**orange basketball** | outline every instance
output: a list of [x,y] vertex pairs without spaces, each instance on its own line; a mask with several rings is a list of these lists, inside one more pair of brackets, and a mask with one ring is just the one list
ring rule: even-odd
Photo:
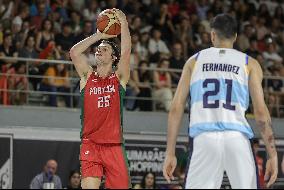
[[121,28],[120,23],[112,9],[108,9],[100,13],[97,19],[96,26],[97,24],[97,29],[101,32],[110,35],[119,35],[121,32]]

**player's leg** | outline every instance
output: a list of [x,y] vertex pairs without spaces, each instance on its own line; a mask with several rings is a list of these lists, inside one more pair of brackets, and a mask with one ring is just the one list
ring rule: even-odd
[[128,160],[126,154],[124,146],[119,144],[117,145],[107,146],[103,149],[102,153],[103,157],[103,162],[105,170],[105,176],[106,178],[105,187],[111,189],[128,189],[132,187],[129,172]]
[[226,132],[225,137],[225,168],[230,181],[230,183],[233,189],[256,189],[258,185],[257,184],[257,177],[256,166],[250,142],[242,133],[238,132]]
[[101,183],[101,179],[103,175],[103,167],[100,159],[99,158],[100,152],[100,148],[96,145],[87,142],[83,142],[81,146],[80,154],[81,166],[81,174],[82,178],[81,185],[83,189],[99,189]]
[[89,177],[85,177],[87,178],[83,178],[81,182],[81,185],[82,189],[99,189],[101,182],[101,178]]
[[222,138],[221,133],[215,132],[211,132],[209,133],[204,133],[196,137],[193,141],[193,143],[190,143],[192,154],[190,157],[188,170],[185,187],[187,189],[220,189],[222,181],[224,172],[223,159],[223,142]]

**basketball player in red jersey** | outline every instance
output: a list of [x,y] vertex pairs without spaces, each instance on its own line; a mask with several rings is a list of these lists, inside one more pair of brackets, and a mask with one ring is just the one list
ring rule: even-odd
[[[126,85],[129,79],[130,69],[131,38],[128,25],[125,14],[121,11],[117,9],[113,9],[121,25],[121,52],[119,52],[115,44],[104,39],[115,37],[99,32],[81,41],[71,48],[70,53],[72,61],[81,79],[80,86],[82,101],[82,113],[81,117],[82,125],[82,129],[81,134],[82,142],[80,154],[82,181],[82,189],[97,189],[100,187],[102,175],[106,177],[105,188],[121,188],[126,189],[131,188],[129,175],[128,164],[123,143],[122,128],[122,100],[125,93]],[[96,70],[89,65],[86,56],[82,53],[86,50],[93,44],[101,40],[103,40],[97,48],[95,55],[95,62]]]

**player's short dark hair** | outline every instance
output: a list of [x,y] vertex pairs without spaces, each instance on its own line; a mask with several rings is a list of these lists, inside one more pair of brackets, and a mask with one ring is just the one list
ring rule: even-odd
[[105,43],[111,46],[113,51],[113,56],[117,57],[116,58],[114,62],[113,61],[113,66],[117,67],[118,64],[120,60],[121,55],[120,54],[120,50],[118,46],[117,46],[115,42],[108,40],[102,40],[101,43]]
[[228,14],[218,14],[217,16],[213,18],[210,24],[211,28],[215,30],[219,38],[224,39],[230,39],[234,37],[237,33],[238,29],[238,25],[236,20],[231,16]]

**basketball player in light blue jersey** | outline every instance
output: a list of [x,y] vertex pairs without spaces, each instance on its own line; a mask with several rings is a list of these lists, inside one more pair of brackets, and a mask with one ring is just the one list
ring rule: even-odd
[[189,95],[190,95],[190,123],[189,130],[191,151],[185,188],[189,189],[202,188],[220,188],[222,182],[224,171],[226,171],[232,187],[237,189],[250,188],[256,189],[258,185],[256,164],[250,142],[254,135],[252,130],[245,117],[245,112],[249,106],[249,96],[251,96],[253,105],[256,122],[264,141],[269,158],[266,167],[266,172],[265,176],[267,188],[276,182],[278,171],[278,160],[272,128],[271,119],[264,98],[262,86],[263,73],[259,64],[256,60],[243,53],[233,49],[233,45],[237,37],[237,23],[232,17],[226,14],[219,14],[211,21],[211,39],[214,47],[207,49],[201,51],[189,59],[185,65],[183,71],[171,108],[169,115],[167,145],[167,152],[163,170],[165,179],[169,182],[173,179],[173,175],[176,165],[175,147],[178,133],[183,115],[184,107]]

